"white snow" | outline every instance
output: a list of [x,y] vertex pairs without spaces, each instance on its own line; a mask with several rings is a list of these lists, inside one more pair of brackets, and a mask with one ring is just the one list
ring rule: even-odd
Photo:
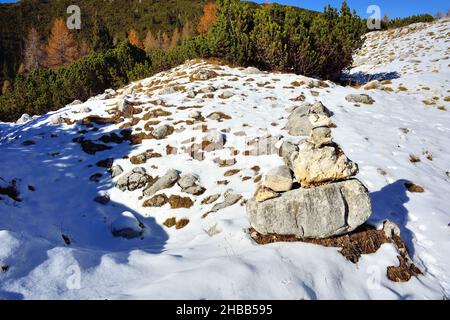
[[[442,299],[450,294],[449,220],[450,168],[450,113],[436,106],[450,106],[443,98],[449,95],[448,21],[440,21],[388,40],[386,32],[372,33],[364,50],[356,59],[359,63],[350,73],[398,72],[399,78],[392,80],[394,92],[339,86],[327,81],[328,88],[307,88],[308,78],[292,74],[260,73],[255,70],[213,65],[199,61],[191,61],[172,70],[132,84],[124,89],[94,97],[82,105],[74,105],[20,124],[0,123],[0,177],[7,182],[18,178],[21,203],[0,194],[0,266],[9,266],[8,270],[0,273],[0,298],[11,299],[377,299]],[[346,260],[337,249],[302,243],[278,243],[262,246],[255,244],[244,230],[249,227],[244,207],[239,203],[202,218],[213,206],[200,204],[207,195],[222,194],[229,188],[247,198],[254,196],[256,174],[251,168],[258,165],[263,173],[283,162],[278,155],[245,156],[243,152],[252,148],[246,144],[254,138],[270,135],[297,142],[301,137],[290,137],[283,128],[292,107],[302,103],[290,101],[303,93],[307,102],[320,101],[333,112],[333,136],[350,158],[360,165],[359,178],[370,189],[374,212],[369,223],[379,227],[386,218],[397,223],[414,262],[425,274],[403,284],[387,280],[385,267],[398,264],[394,247],[385,243],[376,254],[362,256],[357,265]],[[107,110],[114,108],[130,90],[142,107],[169,111],[173,115],[154,119],[175,127],[175,133],[162,140],[144,140],[142,145],[108,144],[114,148],[92,156],[83,152],[79,144],[72,141],[85,126],[51,123],[62,116],[78,121],[89,115],[109,116]],[[95,165],[97,161],[111,157],[127,172],[134,167],[124,156],[136,155],[150,148],[164,156],[150,159],[143,166],[151,176],[161,176],[172,167],[184,174],[193,173],[207,190],[203,196],[196,197],[182,193],[178,185],[157,194],[190,196],[195,202],[191,209],[143,208],[142,190],[123,192],[116,188],[108,173]],[[137,217],[147,228],[142,238],[129,240],[112,236],[111,225],[125,212]],[[226,138],[225,149],[206,153],[202,161],[193,159],[181,149],[191,137],[198,143],[207,136],[213,140],[221,139],[221,132]],[[220,76],[211,80],[190,82],[188,75],[198,68],[214,68]],[[354,93],[366,93],[376,100],[374,104],[357,107],[345,100],[345,96]],[[187,92],[211,86],[218,88],[213,98],[186,98]],[[118,132],[119,125],[106,125],[85,134],[85,138],[94,140],[107,133]],[[163,222],[170,217],[190,219],[189,225],[179,230],[163,226]],[[408,193],[403,185],[407,179],[424,187],[425,193]],[[206,121],[190,125],[177,121],[191,119],[192,111],[200,111]],[[214,112],[222,112],[233,119],[219,122],[206,117]],[[107,192],[112,200],[106,205],[97,204],[92,199]],[[234,166],[219,167],[214,159],[237,159]],[[421,102],[431,95],[440,97],[435,106],[428,106]],[[103,173],[99,183],[91,182],[88,177],[96,173]],[[178,153],[166,156],[166,145],[178,148]],[[224,173],[232,169],[241,169],[236,175],[224,178]],[[394,53],[390,62],[381,59],[392,49]],[[174,84],[185,86],[184,90],[167,90]],[[420,157],[420,162],[410,163],[410,154]],[[304,80],[305,86],[293,87],[290,83]],[[71,245],[64,244],[62,233],[70,237]],[[395,92],[401,82],[409,91]],[[25,146],[21,143],[31,139],[37,144]],[[226,99],[219,98],[224,92],[234,94]],[[144,128],[146,121],[141,121],[133,128]],[[228,186],[216,184],[221,180],[229,180]],[[197,109],[177,108],[187,106],[202,106]],[[231,147],[241,152],[234,157]],[[202,123],[211,131],[202,132]],[[431,89],[415,91],[425,85]],[[421,59],[417,66],[411,59]],[[432,161],[425,157],[432,153]]]

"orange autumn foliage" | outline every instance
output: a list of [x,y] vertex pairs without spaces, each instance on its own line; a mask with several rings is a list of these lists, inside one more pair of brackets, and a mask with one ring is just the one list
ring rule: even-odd
[[136,31],[133,29],[129,32],[128,39],[129,43],[143,50],[145,49],[144,45]]
[[203,9],[204,13],[200,20],[199,25],[198,23],[197,31],[200,33],[204,33],[208,32],[211,27],[216,20],[217,16],[216,18],[217,4],[215,3],[207,3]]
[[57,19],[54,23],[48,43],[45,49],[47,57],[46,62],[47,67],[51,68],[55,68],[62,65],[66,65],[77,59],[79,56],[79,52],[77,43],[67,27],[63,19]]

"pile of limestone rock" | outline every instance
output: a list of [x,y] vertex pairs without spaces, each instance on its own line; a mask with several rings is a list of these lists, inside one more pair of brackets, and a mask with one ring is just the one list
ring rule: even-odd
[[367,221],[371,214],[371,202],[367,188],[357,179],[353,178],[358,172],[357,164],[348,159],[340,147],[332,141],[330,111],[319,102],[313,105],[306,105],[293,110],[286,128],[296,135],[302,135],[309,129],[309,137],[298,145],[287,142],[283,143],[280,152],[285,161],[285,165],[271,169],[264,177],[262,183],[258,186],[254,197],[247,202],[247,213],[252,227],[258,232],[262,234],[294,235],[300,238],[325,238],[346,233],[352,231]]

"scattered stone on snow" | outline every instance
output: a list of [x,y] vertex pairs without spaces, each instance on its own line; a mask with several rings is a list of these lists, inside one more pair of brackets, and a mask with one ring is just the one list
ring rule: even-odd
[[146,174],[145,169],[141,167],[138,167],[133,169],[118,180],[116,186],[122,191],[132,191],[145,187],[151,178]]
[[178,180],[180,176],[179,172],[173,169],[170,169],[165,175],[150,182],[148,186],[145,188],[143,192],[145,196],[151,196],[158,192],[159,191],[173,187]]
[[112,223],[111,227],[113,236],[118,237],[129,239],[137,238],[142,236],[144,229],[143,223],[138,220],[135,215],[130,212],[124,212]]

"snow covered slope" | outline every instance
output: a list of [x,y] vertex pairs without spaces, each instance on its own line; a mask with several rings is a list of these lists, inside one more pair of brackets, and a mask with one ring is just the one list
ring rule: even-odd
[[[450,294],[449,222],[450,166],[450,113],[424,104],[430,93],[426,90],[412,91],[422,83],[439,97],[437,105],[449,106],[443,99],[450,89],[448,82],[449,66],[447,61],[449,22],[442,22],[414,30],[383,45],[386,33],[372,33],[369,42],[392,47],[395,54],[390,62],[371,60],[369,52],[357,60],[368,59],[351,72],[400,73],[393,81],[394,92],[379,89],[367,90],[339,86],[329,82],[322,83],[297,75],[259,72],[253,69],[232,68],[200,61],[191,61],[172,70],[132,84],[116,92],[109,91],[86,102],[72,105],[21,124],[0,123],[0,187],[4,188],[15,180],[21,202],[0,194],[0,298],[13,299],[86,299],[218,299],[227,298],[242,299],[442,299]],[[386,266],[397,265],[396,251],[391,244],[385,244],[374,254],[362,256],[357,265],[347,261],[337,249],[302,243],[278,243],[262,246],[256,244],[245,230],[249,227],[244,205],[245,199],[252,197],[261,174],[283,160],[271,152],[257,156],[250,152],[256,139],[270,136],[276,140],[275,147],[285,140],[297,142],[302,138],[289,136],[284,127],[291,108],[302,103],[320,101],[333,112],[333,136],[349,157],[360,165],[359,179],[370,189],[374,212],[369,222],[378,228],[386,218],[397,223],[413,260],[425,274],[404,283],[395,283],[386,278]],[[188,196],[194,202],[190,208],[144,207],[142,189],[122,192],[115,185],[121,177],[135,167],[143,167],[151,177],[164,175],[169,169],[195,174],[206,191],[202,196],[187,195],[176,185],[157,194]],[[131,212],[146,226],[142,237],[129,240],[112,236],[112,223],[125,211]],[[135,135],[168,124],[174,132],[159,140],[144,136],[141,144],[108,142],[125,127],[130,127]],[[80,123],[89,116],[111,117],[112,110],[126,98],[140,113],[105,125]],[[206,150],[200,155],[188,148],[205,140],[214,141],[222,135],[227,139],[223,149]],[[228,190],[243,196],[236,204],[205,216],[216,203],[220,203]],[[345,100],[346,95],[357,93],[368,93],[376,102],[372,105],[356,105]],[[114,159],[113,165],[120,165],[125,172],[114,178],[98,162],[110,158]],[[91,155],[83,151],[81,138],[111,148]],[[434,32],[432,55],[427,51],[428,43],[409,52],[411,42],[418,45],[429,32]],[[151,149],[153,156],[143,164],[132,164],[130,158]],[[190,223],[179,229],[166,227],[163,223],[174,216],[176,222],[186,218]],[[425,193],[409,193],[404,186],[404,181],[411,181],[425,188]],[[191,77],[199,71],[218,75],[208,80],[197,80]],[[202,200],[212,195],[220,195],[216,202],[205,205]],[[105,204],[95,203],[94,198],[108,195],[111,200]],[[397,81],[407,87],[408,91],[397,92]],[[420,67],[410,60],[421,58]],[[92,151],[88,142],[84,151]],[[443,56],[436,63],[440,51]]]

